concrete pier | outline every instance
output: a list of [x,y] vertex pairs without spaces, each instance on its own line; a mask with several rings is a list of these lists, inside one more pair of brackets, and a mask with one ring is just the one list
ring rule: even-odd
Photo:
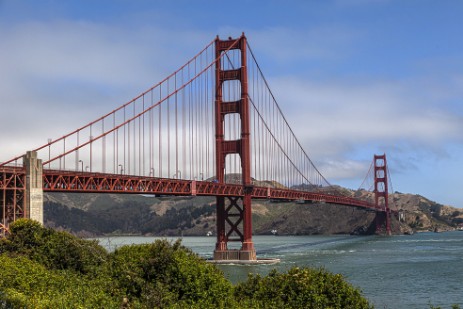
[[23,164],[25,168],[26,172],[26,187],[24,195],[24,202],[25,212],[24,216],[31,219],[43,224],[43,171],[42,160],[38,159],[36,151],[28,151],[23,157]]

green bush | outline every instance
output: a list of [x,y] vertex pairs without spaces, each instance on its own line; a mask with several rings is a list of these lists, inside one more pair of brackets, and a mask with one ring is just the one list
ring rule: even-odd
[[11,224],[10,229],[10,233],[7,239],[0,241],[0,253],[6,252],[13,256],[23,255],[45,266],[50,269],[69,269],[80,272],[84,274],[94,272],[107,260],[108,254],[104,248],[98,245],[97,241],[90,241],[77,238],[66,232],[55,231],[49,228],[45,228],[35,221],[24,219],[20,219]]
[[118,249],[111,255],[111,260],[108,266],[110,274],[117,284],[116,288],[126,292],[126,294],[132,302],[142,301],[146,307],[153,308],[172,306],[206,308],[220,308],[230,306],[232,299],[232,285],[215,266],[205,262],[195,254],[181,245],[180,240],[172,244],[165,240],[158,240],[151,244],[125,246]]
[[333,274],[323,269],[298,268],[296,267],[291,269],[286,273],[279,273],[274,270],[268,275],[264,277],[257,275],[250,274],[245,282],[238,284],[235,288],[234,294],[236,299],[241,306],[251,308],[356,308],[372,308],[366,299],[362,297],[360,291],[349,284],[343,279],[342,275],[337,274]]
[[25,257],[16,257],[12,258],[2,253],[0,256],[0,267],[1,271],[0,282],[0,308],[116,308],[120,306],[122,298],[111,296],[106,288],[106,280],[96,279],[91,279],[73,271],[51,270],[40,264]]

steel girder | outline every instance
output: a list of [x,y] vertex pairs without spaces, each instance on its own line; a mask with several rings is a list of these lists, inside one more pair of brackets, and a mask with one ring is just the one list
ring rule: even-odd
[[17,219],[27,217],[28,215],[24,206],[25,180],[25,170],[23,167],[11,166],[5,166],[0,169],[0,235],[3,235],[8,232],[9,224],[13,222]]

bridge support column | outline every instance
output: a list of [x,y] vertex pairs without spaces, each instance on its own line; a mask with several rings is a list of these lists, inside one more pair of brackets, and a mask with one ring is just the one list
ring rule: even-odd
[[256,253],[252,239],[252,218],[251,199],[252,187],[245,187],[245,195],[243,199],[243,237],[242,246],[240,254],[241,259],[246,260],[257,260]]
[[36,151],[28,151],[23,157],[23,164],[25,168],[26,172],[25,197],[24,204],[24,213],[25,211],[24,217],[32,219],[37,221],[43,225],[43,171],[42,160],[38,159]]
[[[252,238],[251,210],[251,197],[245,198],[239,197],[218,197],[217,212],[217,241],[214,253],[214,260],[233,260],[252,261],[256,260],[256,254]],[[230,249],[227,244],[230,242],[242,242],[241,248]]]
[[389,207],[388,201],[389,193],[388,195],[387,164],[386,155],[385,154],[381,155],[374,155],[374,177],[375,189],[374,191],[375,195],[376,215],[375,219],[376,227],[376,234],[380,234],[384,230],[387,235],[392,235],[390,222],[391,214]]
[[224,197],[216,197],[217,224],[217,240],[216,247],[214,253],[214,259],[223,259],[222,257],[227,250],[227,243],[225,229],[225,219],[226,215],[225,208],[225,201]]
[[[252,191],[250,141],[250,118],[248,92],[246,51],[247,47],[246,38],[243,34],[239,39],[222,40],[216,39],[215,46],[217,60],[215,74],[216,83],[215,96],[215,119],[216,141],[216,166],[217,180],[220,184],[225,182],[225,168],[226,156],[230,154],[238,154],[241,162],[241,169],[243,192],[243,196],[217,196],[217,241],[214,253],[214,260],[237,260],[256,261],[256,254],[252,238],[252,226],[251,199]],[[240,136],[239,140],[225,139],[225,118],[227,114],[239,115],[241,122],[240,133],[234,132],[229,132],[228,136]],[[238,101],[230,92],[223,93],[224,83],[238,81],[240,85],[241,95]],[[240,51],[239,63],[229,64],[230,60],[235,58],[223,54],[232,51]],[[240,249],[228,249],[228,241],[240,241],[242,244]]]

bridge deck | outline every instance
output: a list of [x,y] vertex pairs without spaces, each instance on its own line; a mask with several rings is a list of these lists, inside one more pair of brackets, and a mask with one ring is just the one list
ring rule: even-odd
[[[364,200],[324,193],[256,186],[246,188],[241,185],[203,181],[123,175],[119,174],[94,173],[71,171],[66,171],[43,169],[43,190],[47,192],[115,193],[132,194],[147,194],[181,196],[244,196],[245,190],[252,190],[252,199],[266,199],[300,201],[317,202],[350,206],[377,210],[374,204]],[[25,175],[25,170],[21,167],[4,166],[0,168],[0,173],[8,174]],[[6,188],[9,184],[0,180],[0,188]]]

